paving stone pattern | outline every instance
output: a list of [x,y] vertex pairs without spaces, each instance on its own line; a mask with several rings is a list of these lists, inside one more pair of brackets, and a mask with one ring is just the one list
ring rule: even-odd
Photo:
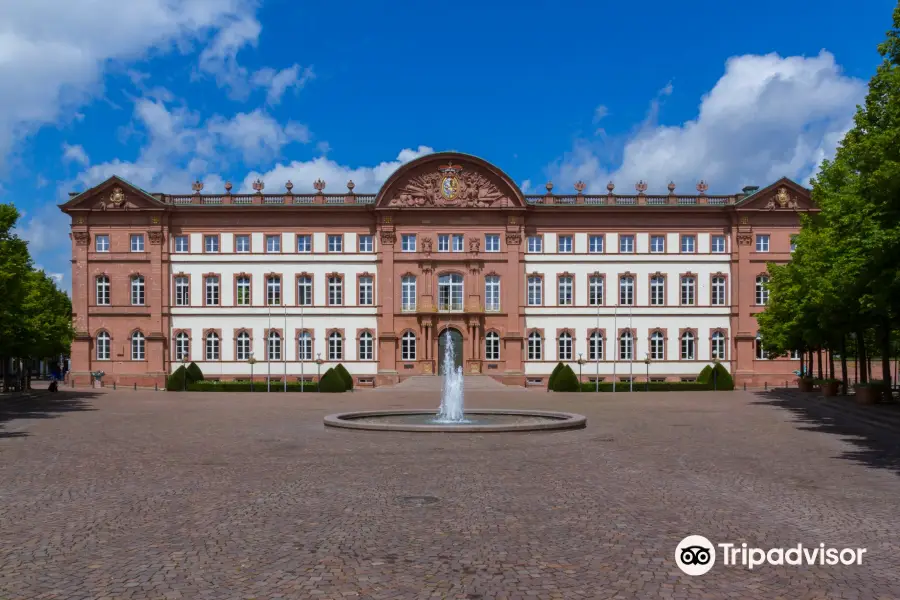
[[[557,599],[707,598],[712,599],[895,599],[900,597],[900,520],[897,515],[900,481],[888,439],[861,429],[841,433],[751,393],[569,394],[471,394],[468,405],[486,408],[545,408],[586,414],[589,426],[581,431],[515,434],[426,434],[325,430],[322,416],[337,411],[437,406],[437,398],[398,390],[394,395],[363,391],[337,396],[306,394],[189,394],[141,392],[66,392],[23,403],[5,403],[0,409],[0,598],[135,599]],[[690,578],[674,565],[674,547],[688,534],[765,548],[801,544],[869,548],[861,566],[763,566],[750,571],[718,564],[706,575]]]

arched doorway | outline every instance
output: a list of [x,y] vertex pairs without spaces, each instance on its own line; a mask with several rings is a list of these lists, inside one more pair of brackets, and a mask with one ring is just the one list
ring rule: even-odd
[[447,340],[449,336],[453,349],[454,355],[454,369],[462,366],[463,340],[462,334],[456,328],[448,327],[441,332],[438,337],[438,346],[437,350],[438,362],[438,374],[443,376],[445,369],[445,364],[446,360],[445,356]]

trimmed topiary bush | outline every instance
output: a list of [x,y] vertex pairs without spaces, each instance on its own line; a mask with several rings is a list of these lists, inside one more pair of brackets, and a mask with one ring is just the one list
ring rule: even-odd
[[343,380],[334,368],[329,368],[322,377],[318,385],[318,391],[324,393],[341,393],[347,391]]
[[353,390],[353,378],[347,369],[340,363],[335,367],[334,366],[335,371],[341,378],[344,383],[345,390]]
[[548,380],[548,391],[554,391],[554,386],[555,380],[560,373],[566,366],[561,362],[559,362],[552,372]]
[[710,389],[723,390],[734,390],[734,383],[731,375],[721,363],[717,363],[712,371],[715,370],[715,378],[711,373],[705,382]]
[[188,366],[186,370],[187,377],[188,379],[188,383],[194,383],[199,382],[204,380],[204,376],[200,368],[192,361]]
[[706,365],[700,372],[697,378],[697,383],[706,383],[712,380],[713,369],[711,365]]
[[554,384],[553,391],[562,392],[575,392],[580,391],[580,385],[577,376],[569,365],[565,365],[563,369],[559,373],[554,380]]
[[167,378],[166,387],[166,391],[183,391],[186,387],[186,370],[184,366],[180,366]]

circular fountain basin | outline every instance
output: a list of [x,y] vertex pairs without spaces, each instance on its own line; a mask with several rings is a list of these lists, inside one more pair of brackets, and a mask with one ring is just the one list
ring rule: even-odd
[[434,410],[399,410],[365,411],[333,414],[325,417],[324,422],[326,426],[362,430],[417,432],[446,432],[469,433],[534,431],[561,430],[582,428],[586,427],[586,417],[578,414],[546,411],[492,409],[480,409],[466,410],[464,414],[465,420],[460,422],[450,422],[439,420]]

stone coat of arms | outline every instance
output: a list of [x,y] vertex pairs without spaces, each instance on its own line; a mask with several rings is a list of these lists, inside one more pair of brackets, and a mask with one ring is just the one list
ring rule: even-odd
[[413,176],[408,179],[393,196],[388,205],[402,207],[488,207],[510,202],[508,196],[501,192],[492,180],[478,172],[466,170],[461,166],[452,163],[440,166],[436,171]]

